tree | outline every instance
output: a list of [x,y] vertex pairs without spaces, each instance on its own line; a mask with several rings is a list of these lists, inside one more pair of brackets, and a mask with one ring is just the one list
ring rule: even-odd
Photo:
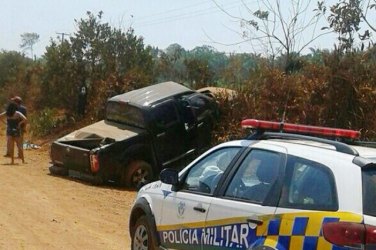
[[[227,64],[227,58],[224,52],[219,53],[212,47],[205,45],[197,47],[189,51],[186,50],[178,44],[170,44],[165,50],[158,53],[156,60],[158,67],[158,80],[164,81],[165,80],[172,80],[178,82],[187,82],[192,85],[192,69],[188,69],[187,66],[199,65],[196,63],[199,61],[208,66],[204,66],[209,69],[212,73],[211,75],[217,77],[217,79],[211,78],[209,82],[202,82],[199,84],[213,84],[213,81],[218,81],[220,74],[224,69]],[[194,81],[197,81],[198,76],[194,76]]]
[[97,16],[88,11],[86,19],[75,20],[77,31],[68,39],[61,42],[52,41],[45,54],[46,64],[45,76],[43,81],[45,94],[52,97],[50,102],[68,110],[72,113],[75,109],[76,104],[73,100],[78,100],[79,87],[85,84],[88,89],[88,100],[91,106],[96,108],[91,110],[94,116],[98,117],[101,115],[103,104],[108,97],[136,88],[150,84],[153,78],[153,64],[150,47],[144,45],[142,37],[137,37],[132,28],[125,32],[119,29],[113,28],[107,23],[102,23],[102,11]]
[[[376,32],[376,27],[369,20],[369,16],[376,13],[372,13],[370,12],[376,10],[376,1],[374,0],[372,4],[370,0],[342,0],[337,3],[329,6],[330,13],[326,17],[330,27],[323,27],[323,29],[331,29],[338,34],[338,38],[339,44],[338,49],[341,51],[348,51],[353,50],[356,46],[356,41],[357,39],[355,35],[358,34],[358,38],[363,41],[367,40],[371,39],[371,31]],[[318,10],[326,16],[328,7],[324,5],[324,2],[318,2]],[[362,42],[361,45],[361,49],[364,49],[364,43]]]
[[221,73],[223,78],[222,82],[223,81],[227,84],[235,86],[241,86],[248,78],[249,80],[251,70],[254,70],[260,63],[260,59],[255,55],[242,53],[244,54],[236,54],[230,55],[228,59],[228,63],[225,69]]
[[188,78],[190,82],[192,87],[196,89],[204,87],[208,85],[211,81],[213,76],[213,72],[210,69],[207,60],[193,58],[189,59],[190,58],[184,60],[184,62],[187,68]]
[[218,77],[220,74],[220,72],[224,70],[228,63],[228,59],[224,52],[219,52],[214,48],[213,47],[206,45],[202,45],[204,46],[199,46],[190,51],[188,55],[189,58],[192,58],[197,59],[202,61],[206,61],[208,65],[208,69],[210,70],[212,77],[210,80],[213,82],[209,83],[213,86],[214,82],[218,81]]
[[184,63],[184,59],[186,56],[186,52],[183,47],[178,44],[170,44],[164,51],[160,51],[159,56],[156,62],[158,69],[158,80],[163,81],[170,80],[178,82],[184,82],[184,78],[186,74],[186,67]]
[[29,89],[30,85],[29,76],[32,70],[33,66],[33,62],[28,58],[24,55],[18,52],[14,51],[0,51],[0,86],[2,90],[0,94],[0,103],[5,103],[9,100],[9,95],[15,95],[24,96],[32,90]]
[[267,55],[271,55],[272,59],[282,55],[285,59],[284,67],[286,71],[293,58],[292,53],[299,54],[317,39],[322,36],[330,32],[327,31],[316,31],[317,24],[322,16],[312,11],[311,16],[308,11],[312,4],[312,0],[305,0],[283,1],[279,0],[273,1],[263,0],[259,2],[258,10],[254,11],[254,9],[244,3],[245,8],[251,17],[249,18],[238,17],[231,14],[222,8],[217,4],[223,11],[236,20],[240,21],[242,31],[241,34],[243,40],[252,43],[256,52],[264,51]]
[[[80,69],[91,83],[94,84],[100,79],[104,80],[113,76],[121,83],[130,71],[134,71],[135,67],[140,69],[144,75],[152,76],[152,65],[151,48],[144,45],[142,37],[138,37],[134,34],[134,30],[130,28],[125,32],[119,29],[113,28],[107,23],[102,23],[103,12],[99,12],[97,16],[90,12],[87,12],[87,19],[76,20],[78,31],[70,38],[74,60],[80,65],[85,67]],[[96,88],[93,84],[91,88]],[[145,80],[151,81],[150,78]]]
[[75,103],[71,101],[74,100],[76,96],[75,91],[77,88],[77,78],[81,78],[76,69],[76,64],[72,57],[71,45],[66,41],[59,43],[51,40],[51,44],[46,49],[47,51],[44,56],[45,62],[42,81],[40,105],[51,107],[65,108],[67,110],[72,111],[75,107]]
[[186,52],[184,48],[180,45],[175,43],[168,46],[165,51],[166,55],[171,59],[171,61],[175,62],[181,58],[185,53]]
[[2,88],[8,84],[12,83],[16,83],[19,79],[17,79],[20,74],[20,72],[24,71],[28,62],[25,57],[21,54],[19,52],[11,51],[7,52],[3,50],[0,54],[0,87]]
[[39,35],[36,33],[24,33],[20,35],[22,36],[21,37],[22,41],[21,40],[20,48],[24,50],[30,50],[31,58],[34,58],[33,50],[33,46],[39,41]]

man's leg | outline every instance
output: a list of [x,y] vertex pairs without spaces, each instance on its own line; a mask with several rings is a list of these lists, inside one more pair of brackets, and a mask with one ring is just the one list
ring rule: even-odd
[[[17,146],[20,142],[20,147],[18,147],[18,158],[23,159],[23,148],[24,136],[24,132],[21,128],[19,140],[17,142]],[[22,150],[22,157],[20,151]]]
[[23,146],[23,137],[21,136],[17,137],[15,137],[16,145],[17,143],[18,152],[18,156],[22,161],[22,163],[26,162],[24,161]]
[[6,154],[3,156],[8,157],[10,156],[10,136],[7,135],[6,138]]
[[10,144],[9,151],[11,159],[11,163],[13,166],[14,162],[14,146],[15,138],[13,136],[9,136],[9,142]]

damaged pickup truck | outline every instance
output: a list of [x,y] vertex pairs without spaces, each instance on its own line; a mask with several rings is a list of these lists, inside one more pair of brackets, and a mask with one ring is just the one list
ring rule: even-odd
[[70,175],[85,179],[91,179],[94,183],[116,182],[123,186],[135,188],[153,180],[162,169],[168,167],[177,167],[208,148],[211,140],[211,132],[218,113],[217,104],[212,98],[174,82],[164,82],[128,92],[111,98],[107,101],[105,115],[105,119],[93,124],[75,131],[59,139],[52,143],[50,155],[52,164],[49,169],[51,174],[58,175]]

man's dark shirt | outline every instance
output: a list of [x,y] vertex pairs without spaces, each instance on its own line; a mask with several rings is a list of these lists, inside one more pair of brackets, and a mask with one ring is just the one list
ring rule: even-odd
[[18,111],[22,113],[26,118],[27,115],[27,110],[25,106],[21,105],[20,104],[17,110]]
[[[25,106],[21,105],[19,105],[17,111],[18,111],[24,115],[26,118],[27,116],[27,110]],[[21,126],[21,130],[23,134],[25,131],[26,125],[24,122]]]

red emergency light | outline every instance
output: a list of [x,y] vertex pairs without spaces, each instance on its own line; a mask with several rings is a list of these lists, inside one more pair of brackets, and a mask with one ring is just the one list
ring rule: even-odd
[[241,122],[241,126],[244,128],[262,129],[272,131],[276,131],[290,133],[304,134],[322,136],[334,137],[339,138],[358,139],[360,136],[360,132],[355,130],[341,129],[325,127],[313,126],[296,124],[279,122],[275,122],[267,121],[252,119],[246,119]]

